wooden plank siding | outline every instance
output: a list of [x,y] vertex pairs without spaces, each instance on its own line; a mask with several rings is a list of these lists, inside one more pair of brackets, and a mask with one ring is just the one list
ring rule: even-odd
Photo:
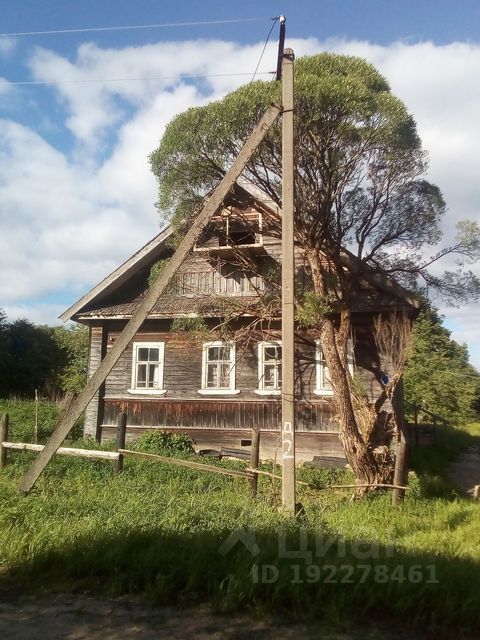
[[[195,450],[197,451],[213,449],[218,450],[222,447],[236,448],[249,447],[252,435],[249,429],[218,429],[174,427],[161,429],[170,433],[185,434],[192,438]],[[344,454],[337,432],[298,432],[296,439],[296,458],[298,462],[311,461],[315,456],[332,457],[344,459]],[[281,436],[280,431],[261,430],[260,441],[260,457],[264,460],[275,460],[281,464]],[[131,441],[150,429],[142,426],[128,426],[127,431],[127,441]],[[102,430],[102,436],[105,440],[115,438],[116,426],[104,426]]]
[[[84,435],[97,439],[100,437],[100,429],[103,419],[103,400],[105,392],[105,384],[102,384],[85,410],[85,418]],[[88,377],[91,377],[98,367],[105,354],[106,348],[106,329],[102,324],[90,326],[90,343],[88,363]]]
[[[219,430],[228,429],[232,430],[251,429],[257,426],[264,430],[278,431],[281,420],[281,402],[269,400],[248,401],[209,399],[187,400],[156,399],[152,400],[126,399],[122,400],[106,399],[105,403],[103,427],[115,425],[119,414],[126,411],[128,417],[127,422],[129,426],[148,427],[170,427],[204,428]],[[296,406],[297,427],[298,431],[336,431],[332,421],[333,413],[332,404],[327,402],[314,404],[302,402]]]
[[[199,393],[202,383],[202,345],[181,332],[168,331],[169,321],[152,321],[134,338],[136,342],[165,342],[164,369],[164,388],[167,394],[161,398],[184,399],[201,399]],[[247,400],[261,402],[267,398],[256,393],[258,386],[258,340],[277,340],[281,337],[278,330],[273,329],[249,342],[247,346],[236,344],[235,384],[238,394],[232,394],[232,399]],[[323,398],[315,395],[315,345],[313,339],[308,343],[303,341],[299,342],[297,350],[297,394],[299,399],[327,406],[331,404],[331,398]],[[105,391],[105,399],[135,399],[135,394],[128,391],[131,386],[133,351],[133,344],[130,344],[119,360],[106,380]],[[107,350],[112,347],[119,333],[119,329],[108,329]],[[205,341],[212,341],[222,339],[213,329],[215,322],[211,321],[212,332],[206,336]],[[219,402],[226,398],[220,395],[214,401]],[[138,399],[144,399],[144,395],[139,394]]]

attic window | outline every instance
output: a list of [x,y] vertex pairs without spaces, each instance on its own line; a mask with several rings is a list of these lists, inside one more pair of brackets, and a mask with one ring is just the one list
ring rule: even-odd
[[221,214],[214,217],[200,240],[195,247],[197,251],[202,251],[219,249],[224,250],[236,247],[259,247],[263,245],[262,232],[262,225],[261,214],[254,210],[239,210],[229,207],[223,210]]
[[257,241],[256,235],[253,229],[248,227],[248,223],[249,222],[228,216],[224,221],[223,233],[219,233],[219,246],[223,247],[238,246],[244,246],[255,245]]

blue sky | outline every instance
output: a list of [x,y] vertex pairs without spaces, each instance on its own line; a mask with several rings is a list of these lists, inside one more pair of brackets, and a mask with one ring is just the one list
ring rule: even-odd
[[[218,98],[248,80],[250,76],[224,76],[214,74],[253,73],[271,23],[269,16],[286,14],[288,43],[300,56],[326,50],[364,56],[380,69],[415,117],[430,160],[429,177],[442,188],[449,208],[444,227],[446,240],[453,238],[455,222],[466,217],[479,219],[480,124],[480,3],[476,0],[447,1],[337,0],[282,2],[162,2],[150,0],[63,1],[3,0],[1,30],[5,33],[254,18],[264,19],[242,23],[57,34],[0,38],[0,304],[12,318],[25,316],[36,322],[55,322],[58,314],[157,232],[161,221],[155,208],[156,186],[146,158],[159,142],[166,123],[180,110]],[[455,338],[468,343],[473,362],[480,368],[479,311],[475,303],[456,309],[440,304]],[[258,71],[267,72],[275,69],[276,29]],[[216,75],[200,82],[182,80],[184,74]],[[49,85],[14,85],[10,83],[50,81]],[[131,78],[120,82],[104,82],[113,78]],[[147,80],[171,75],[171,80]]]

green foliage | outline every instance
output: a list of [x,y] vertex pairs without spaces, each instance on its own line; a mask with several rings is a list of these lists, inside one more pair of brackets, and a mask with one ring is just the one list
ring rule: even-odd
[[209,336],[209,329],[204,319],[200,317],[185,317],[172,320],[171,330],[174,332],[182,332],[196,344],[200,344],[206,341]]
[[161,455],[190,454],[194,453],[194,450],[191,438],[186,435],[180,434],[173,434],[159,430],[152,430],[144,433],[135,441],[135,450]]
[[454,427],[450,425],[437,427],[433,443],[428,446],[412,446],[410,465],[417,475],[421,486],[422,495],[434,498],[443,498],[447,497],[454,498],[458,495],[458,489],[448,474],[449,465],[464,452],[478,445],[480,438],[480,424],[471,423],[461,427]]
[[[445,292],[450,300],[476,296],[480,290],[480,280],[461,266],[455,271],[435,276],[428,271],[428,265],[448,253],[472,262],[480,257],[480,228],[473,222],[462,222],[459,228],[459,236],[453,245],[429,256],[428,249],[441,239],[441,220],[446,208],[440,190],[425,180],[426,160],[414,122],[403,103],[391,93],[387,82],[375,68],[360,58],[325,53],[298,59],[295,64],[295,222],[297,238],[312,255],[324,251],[335,265],[338,277],[342,272],[340,253],[346,247],[360,259],[376,265],[411,287],[419,286],[420,281]],[[219,101],[190,109],[174,118],[168,126],[158,148],[150,156],[152,169],[160,184],[158,205],[163,215],[172,218],[176,235],[180,238],[195,216],[203,199],[218,183],[237,155],[243,143],[269,104],[280,101],[280,83],[257,81],[238,89]],[[278,121],[270,130],[245,169],[245,175],[281,206],[281,125]]]
[[0,397],[7,397],[13,394],[25,397],[32,397],[36,389],[48,394],[54,392],[56,372],[65,364],[65,356],[58,348],[53,338],[53,329],[45,326],[36,326],[24,319],[8,323],[3,315],[0,325],[0,352],[2,356],[0,363]]
[[87,327],[80,325],[74,325],[68,328],[58,327],[53,328],[53,339],[64,355],[65,364],[62,369],[58,372],[57,377],[58,385],[61,390],[65,392],[71,391],[77,393],[81,391],[85,385],[87,380],[89,343],[89,331]]
[[8,397],[12,395],[23,397],[33,397],[36,388],[43,395],[53,398],[68,391],[80,391],[86,383],[89,336],[87,328],[77,325],[67,329],[62,327],[36,326],[24,319],[8,323],[4,313],[0,310],[0,397]]
[[154,263],[151,268],[148,279],[148,285],[151,287],[165,268],[169,261],[168,257],[167,259],[162,259]]
[[427,306],[421,313],[415,323],[414,327],[411,356],[407,364],[404,375],[405,387],[405,396],[407,400],[456,423],[464,423],[475,416],[475,404],[480,396],[480,375],[469,363],[466,345],[460,345],[450,338],[450,333],[442,324],[442,319],[434,308]]
[[[34,437],[35,415],[36,407],[34,401],[12,399],[4,400],[0,399],[0,414],[8,414],[10,427],[9,430],[9,436],[12,441],[25,442],[34,442]],[[44,443],[53,432],[58,417],[60,404],[57,402],[52,402],[41,399],[38,404],[38,437],[40,443]],[[80,420],[69,435],[67,440],[75,440],[81,435],[82,429],[82,420]]]
[[332,305],[321,295],[312,290],[308,290],[303,293],[301,302],[296,305],[295,314],[295,318],[300,327],[305,328],[316,327],[324,316],[332,312]]
[[190,332],[208,332],[208,327],[204,319],[200,317],[185,317],[181,318],[174,319],[172,323],[171,330],[177,332],[183,331]]

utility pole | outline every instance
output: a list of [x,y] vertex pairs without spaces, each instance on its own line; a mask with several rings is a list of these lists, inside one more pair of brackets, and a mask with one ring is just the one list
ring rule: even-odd
[[282,118],[282,375],[282,505],[286,510],[294,515],[296,506],[295,485],[295,386],[294,365],[295,345],[294,322],[294,165],[293,145],[294,129],[293,96],[294,78],[293,71],[294,51],[288,48],[283,50],[282,67],[282,103],[283,107]]

